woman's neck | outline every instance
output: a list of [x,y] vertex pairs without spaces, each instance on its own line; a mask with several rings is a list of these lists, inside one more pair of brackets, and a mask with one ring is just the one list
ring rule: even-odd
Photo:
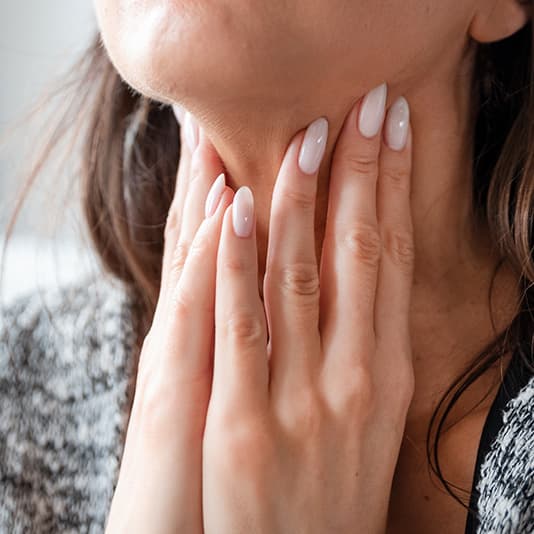
[[[491,275],[497,262],[485,226],[475,221],[472,210],[472,119],[469,76],[452,85],[450,73],[436,73],[414,88],[389,86],[388,105],[403,93],[410,103],[413,134],[412,210],[416,253],[411,318],[416,387],[412,415],[418,418],[461,371],[478,348],[492,336],[487,301]],[[255,192],[260,274],[258,286],[261,291],[267,248],[270,205],[273,187],[286,147],[295,133],[320,116],[329,119],[329,138],[319,177],[316,219],[316,251],[319,260],[327,215],[329,174],[333,149],[346,114],[356,99],[383,80],[369,80],[369,86],[341,96],[324,95],[314,100],[305,97],[281,103],[271,108],[261,103],[241,101],[238,107],[219,102],[208,108],[189,106],[211,139],[226,167],[228,184],[235,189],[246,184]],[[510,317],[515,300],[513,272],[507,271],[499,278],[496,290],[496,304],[500,313],[496,323],[502,327]]]

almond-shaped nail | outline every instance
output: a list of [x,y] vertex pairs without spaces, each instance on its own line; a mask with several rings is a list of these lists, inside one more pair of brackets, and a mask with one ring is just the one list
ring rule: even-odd
[[324,154],[328,135],[328,122],[326,118],[320,117],[310,124],[307,128],[300,150],[298,161],[299,166],[302,172],[306,174],[315,174],[318,170]]
[[198,144],[199,140],[199,128],[197,122],[190,112],[186,112],[184,121],[185,121],[184,127],[185,129],[185,138],[191,152],[195,150]]
[[206,198],[205,207],[205,217],[207,218],[213,215],[217,208],[220,200],[225,189],[225,176],[222,172],[217,178],[212,185],[208,194]]
[[395,102],[388,111],[385,130],[386,140],[387,144],[394,150],[399,151],[403,150],[406,144],[408,135],[408,130],[410,118],[410,109],[407,100],[401,96]]
[[254,212],[254,201],[252,192],[250,188],[246,186],[243,186],[239,188],[234,197],[232,207],[232,219],[234,232],[239,237],[245,238],[250,236],[253,228]]
[[183,107],[178,104],[174,103],[176,104],[172,104],[172,108],[177,121],[180,125],[182,125],[184,121],[185,111]]
[[364,137],[371,138],[377,135],[382,125],[385,114],[385,107],[387,96],[387,85],[384,83],[369,92],[364,98],[360,111],[359,118],[359,125],[358,125],[360,132]]

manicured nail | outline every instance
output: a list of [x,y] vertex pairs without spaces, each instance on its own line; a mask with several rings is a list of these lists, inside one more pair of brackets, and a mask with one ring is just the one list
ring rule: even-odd
[[410,116],[410,109],[407,100],[401,96],[395,102],[388,111],[386,122],[386,129],[385,131],[387,144],[394,150],[400,151],[406,146]]
[[315,174],[318,170],[325,151],[328,133],[328,121],[323,117],[317,119],[309,125],[306,131],[299,154],[298,163],[301,171],[307,174]]
[[190,112],[186,112],[185,117],[185,126],[184,124],[185,131],[185,135],[186,141],[192,153],[198,145],[199,137],[198,124]]
[[252,231],[254,215],[254,201],[252,192],[250,188],[246,186],[243,186],[239,188],[234,197],[232,207],[232,221],[235,234],[239,237],[249,237]]
[[362,135],[368,138],[374,137],[379,131],[383,122],[385,114],[385,107],[387,96],[387,85],[384,83],[369,92],[364,98],[361,108],[359,118],[359,129]]
[[175,116],[179,124],[183,124],[184,119],[185,111],[183,107],[177,104],[172,104],[172,108]]
[[208,194],[206,198],[205,207],[205,218],[212,216],[216,210],[223,193],[225,189],[225,176],[222,172],[217,178],[212,185]]

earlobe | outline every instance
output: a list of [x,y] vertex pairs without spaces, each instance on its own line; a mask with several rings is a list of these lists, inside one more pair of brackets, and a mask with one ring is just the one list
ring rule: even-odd
[[469,30],[470,36],[475,40],[481,43],[486,43],[498,41],[512,35],[521,29],[530,19],[530,12],[531,2],[522,0],[483,0],[480,5],[471,22]]

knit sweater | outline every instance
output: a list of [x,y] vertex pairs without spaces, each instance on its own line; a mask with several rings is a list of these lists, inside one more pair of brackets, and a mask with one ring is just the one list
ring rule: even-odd
[[[0,533],[103,533],[119,469],[128,414],[128,390],[134,371],[133,352],[135,337],[129,298],[120,285],[109,280],[100,279],[26,295],[18,299],[3,310],[0,326]],[[473,531],[480,533],[534,533],[534,378],[529,377],[519,391],[495,412],[503,419],[480,456],[475,473],[477,521]]]

